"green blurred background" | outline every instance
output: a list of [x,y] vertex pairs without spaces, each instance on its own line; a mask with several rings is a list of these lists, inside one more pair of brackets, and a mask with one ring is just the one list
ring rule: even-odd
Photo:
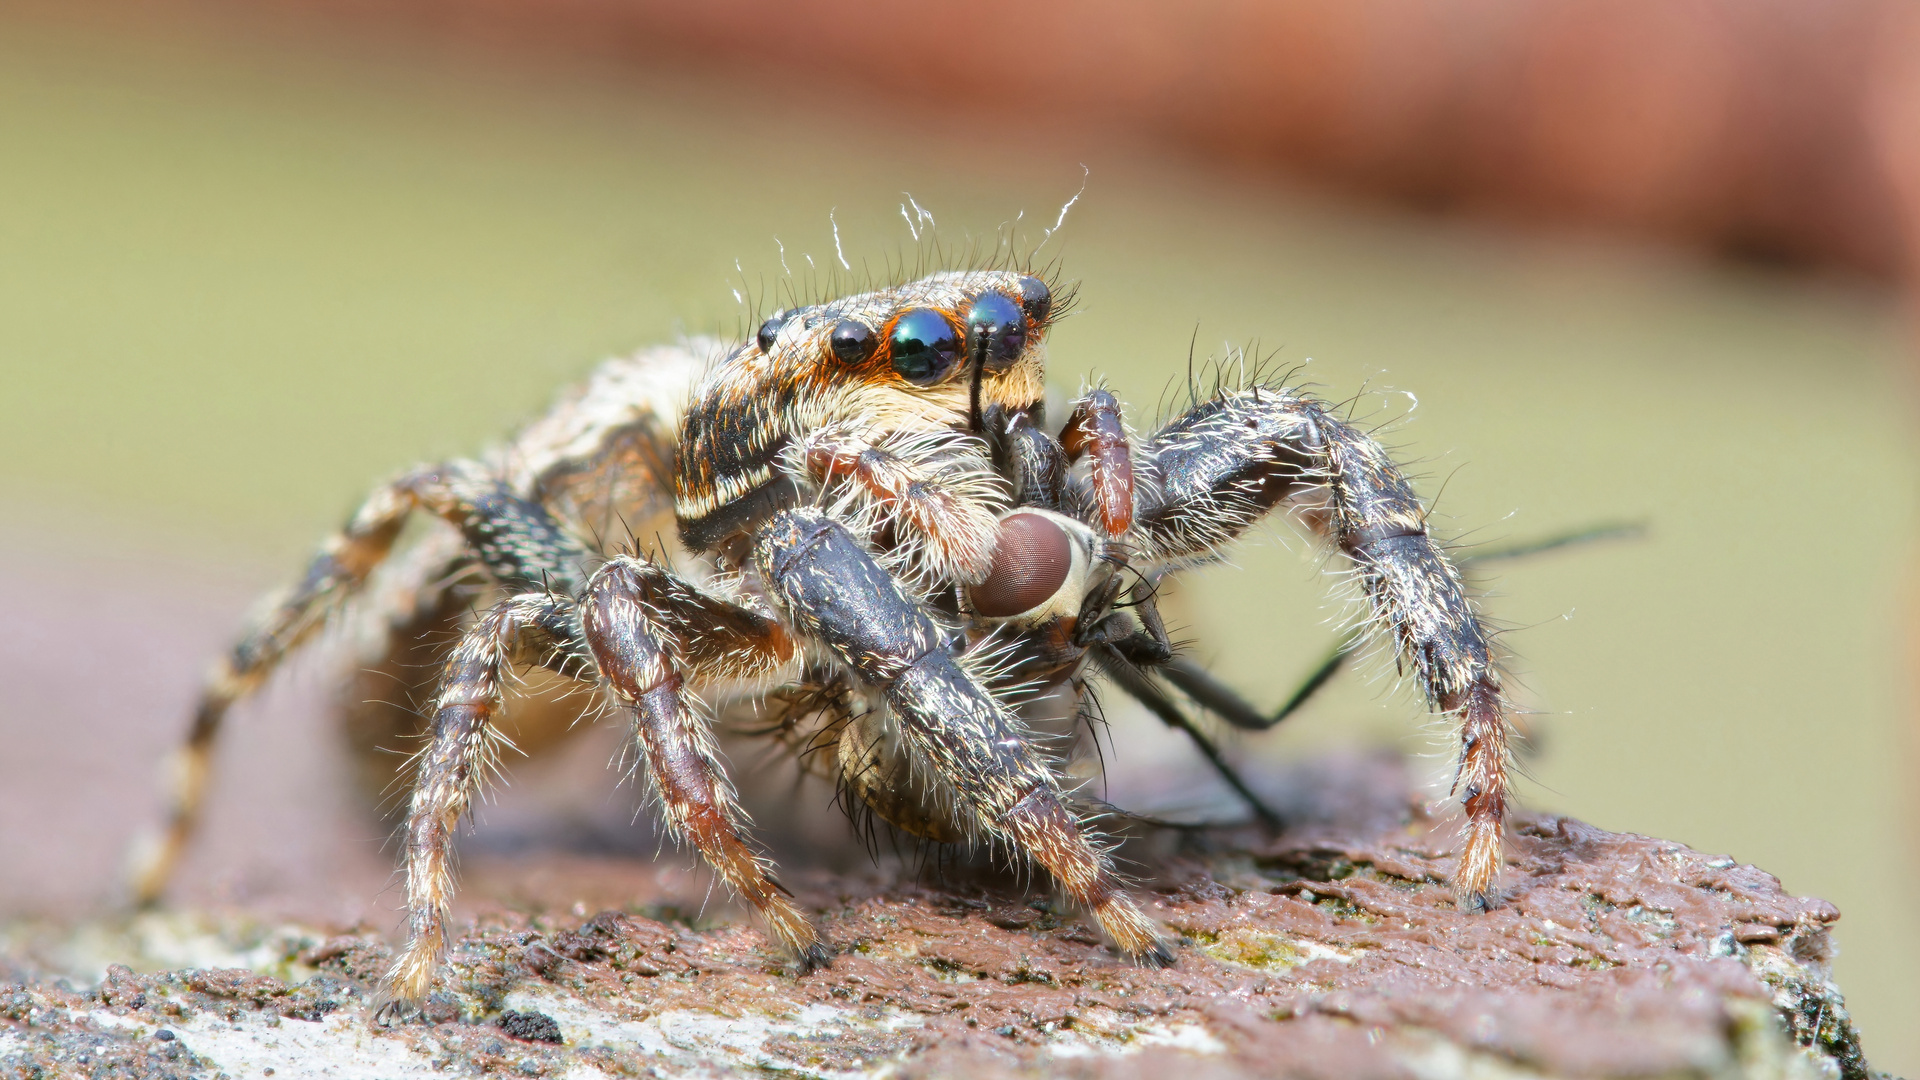
[[[1507,626],[1536,740],[1526,806],[1730,853],[1842,908],[1837,974],[1879,1068],[1920,1072],[1920,996],[1905,672],[1917,481],[1905,323],[1886,286],[1728,263],[1573,234],[1522,234],[1346,203],[1181,163],[1117,136],[1034,137],[1015,154],[965,154],[946,119],[702,77],[259,41],[239,49],[205,37],[0,23],[0,518],[128,551],[183,552],[252,583],[261,566],[291,568],[373,480],[410,461],[470,451],[542,408],[554,390],[604,356],[686,332],[739,333],[751,316],[734,291],[762,293],[791,267],[834,263],[833,221],[856,269],[915,255],[897,207],[910,190],[950,245],[993,244],[1008,222],[1032,244],[1087,174],[1086,191],[1047,248],[1082,285],[1077,313],[1051,339],[1058,386],[1102,374],[1145,414],[1184,376],[1190,341],[1204,357],[1252,342],[1308,379],[1382,420],[1451,528],[1481,541],[1519,540],[1603,520],[1645,519],[1648,537],[1503,566],[1487,606]],[[1190,583],[1180,602],[1196,654],[1269,703],[1331,642],[1324,585],[1307,545],[1278,534]],[[1435,751],[1406,695],[1346,677],[1295,722],[1238,750],[1257,758],[1357,740]],[[0,705],[0,730],[35,724]]]

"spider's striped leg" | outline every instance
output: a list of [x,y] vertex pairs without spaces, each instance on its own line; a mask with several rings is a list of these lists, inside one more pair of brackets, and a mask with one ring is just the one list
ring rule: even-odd
[[129,868],[131,892],[136,903],[147,905],[159,899],[196,826],[208,781],[214,744],[230,709],[264,683],[288,653],[310,638],[342,600],[359,589],[371,571],[386,558],[407,516],[416,504],[413,493],[400,483],[379,489],[360,507],[343,530],[328,541],[313,558],[299,583],[264,604],[234,646],[208,673],[185,741],[168,758],[168,816],[160,833],[141,837],[131,855]]
[[141,839],[132,860],[131,887],[137,903],[157,901],[194,829],[205,794],[214,743],[230,708],[259,688],[291,652],[314,635],[341,604],[361,590],[374,568],[386,560],[410,512],[419,509],[438,515],[462,529],[467,544],[496,580],[514,590],[552,586],[565,591],[573,587],[586,551],[557,527],[542,508],[515,497],[477,464],[458,463],[414,472],[376,491],[310,563],[300,583],[267,605],[207,679],[188,737],[171,759],[172,780],[167,821],[160,836]]
[[745,820],[719,757],[709,720],[698,713],[683,686],[687,674],[721,677],[764,674],[788,662],[796,653],[786,632],[773,620],[702,593],[651,562],[628,556],[615,559],[595,574],[587,589],[582,618],[587,644],[616,697],[634,712],[634,737],[661,804],[665,826],[673,835],[690,841],[724,881],[766,919],[779,943],[792,951],[804,971],[828,963],[828,952],[818,934],[771,874],[771,865],[750,847],[741,832]]
[[446,663],[426,746],[416,760],[405,840],[404,860],[408,910],[408,941],[385,975],[372,1012],[376,1020],[418,1008],[431,989],[433,976],[446,946],[446,930],[453,887],[451,852],[455,829],[495,765],[503,741],[493,725],[501,705],[504,683],[515,662],[538,662],[575,676],[586,674],[587,663],[578,646],[572,602],[545,592],[521,594],[499,602],[466,631]]
[[1460,749],[1455,788],[1467,812],[1467,835],[1454,886],[1463,907],[1484,908],[1495,901],[1508,794],[1509,724],[1492,638],[1442,547],[1427,533],[1425,509],[1385,450],[1364,432],[1332,415],[1322,402],[1287,391],[1262,387],[1224,393],[1176,418],[1146,443],[1141,456],[1155,478],[1136,521],[1136,534],[1153,558],[1166,564],[1209,557],[1290,495],[1315,490],[1321,503],[1303,516],[1347,557],[1369,604],[1372,625],[1390,638],[1431,706],[1451,716],[1459,732]]
[[1153,924],[1122,889],[1104,852],[1090,840],[1068,807],[1057,780],[1031,748],[1017,720],[962,665],[940,624],[902,588],[841,524],[812,510],[789,510],[776,515],[760,532],[753,554],[762,576],[791,614],[794,624],[822,642],[866,683],[880,690],[914,753],[957,793],[972,819],[970,825],[1045,866],[1074,900],[1084,905],[1124,952],[1143,962],[1166,965],[1172,958]]

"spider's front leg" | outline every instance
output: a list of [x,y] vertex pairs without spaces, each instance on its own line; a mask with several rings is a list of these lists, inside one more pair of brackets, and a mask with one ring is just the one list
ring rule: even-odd
[[450,858],[454,832],[492,766],[501,739],[493,727],[507,674],[514,664],[537,663],[574,678],[591,678],[597,672],[635,716],[634,736],[647,774],[659,794],[669,832],[690,840],[729,885],[767,918],[777,937],[808,969],[825,963],[828,955],[813,929],[772,878],[769,866],[749,848],[741,832],[742,818],[708,728],[682,687],[689,678],[717,679],[762,676],[791,660],[795,650],[785,631],[770,619],[704,593],[645,559],[620,555],[594,573],[578,602],[549,593],[526,593],[497,604],[465,634],[446,665],[429,737],[417,764],[405,840],[410,939],[387,973],[374,1014],[379,1019],[416,1008],[425,1000],[444,950],[452,883]]
[[1164,966],[1173,960],[1153,924],[1122,890],[1106,856],[1087,836],[1069,809],[1055,776],[1034,753],[1016,719],[968,672],[946,632],[838,522],[814,510],[781,511],[758,531],[753,555],[760,573],[790,614],[793,625],[820,641],[867,684],[879,690],[912,749],[955,794],[971,821],[959,823],[1032,857],[1051,872],[1075,901],[1084,905],[1123,951],[1141,962]]
[[445,947],[453,884],[451,856],[455,831],[487,776],[497,767],[497,754],[504,741],[493,724],[501,706],[504,684],[516,660],[534,660],[579,678],[591,664],[581,653],[573,626],[575,615],[572,602],[546,593],[527,593],[500,601],[467,630],[447,661],[429,730],[429,743],[417,759],[404,843],[409,935],[406,946],[388,970],[372,1011],[376,1020],[423,1004]]
[[588,585],[582,623],[592,653],[615,696],[635,713],[634,736],[661,803],[665,825],[671,834],[689,840],[729,886],[765,917],[776,938],[793,953],[803,971],[827,965],[830,955],[816,932],[771,874],[771,865],[751,849],[741,834],[744,817],[718,755],[709,721],[696,710],[684,687],[688,674],[714,679],[762,676],[794,658],[794,644],[778,622],[703,593],[647,560],[623,555],[602,568]]
[[1172,421],[1142,447],[1136,462],[1152,474],[1153,483],[1142,485],[1133,534],[1156,562],[1174,565],[1208,558],[1289,496],[1321,488],[1325,501],[1302,516],[1349,559],[1370,607],[1373,625],[1388,633],[1431,706],[1454,719],[1461,744],[1454,790],[1462,799],[1469,824],[1454,885],[1463,907],[1484,909],[1495,902],[1508,796],[1509,726],[1492,638],[1441,545],[1427,531],[1425,510],[1384,447],[1313,398],[1280,389],[1254,388],[1224,393]]

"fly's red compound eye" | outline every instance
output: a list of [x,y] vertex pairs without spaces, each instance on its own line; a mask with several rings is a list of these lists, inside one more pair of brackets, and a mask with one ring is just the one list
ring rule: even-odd
[[1065,582],[1072,569],[1072,543],[1063,527],[1041,514],[1015,512],[1002,520],[991,568],[985,580],[968,591],[977,612],[989,618],[1007,618],[1038,607],[1054,595]]
[[889,353],[894,370],[906,380],[920,386],[931,386],[945,379],[962,355],[961,342],[952,325],[944,314],[931,308],[914,308],[902,313],[894,320],[889,338]]

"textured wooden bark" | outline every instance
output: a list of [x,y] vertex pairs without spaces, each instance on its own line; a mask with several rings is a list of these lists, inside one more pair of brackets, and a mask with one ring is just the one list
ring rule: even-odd
[[[699,1075],[949,1075],[1454,1077],[1525,1076],[1871,1077],[1827,961],[1837,910],[1820,900],[1787,896],[1766,872],[1658,839],[1608,832],[1565,818],[1523,818],[1512,839],[1505,906],[1485,916],[1457,913],[1446,885],[1456,825],[1429,817],[1404,792],[1402,771],[1389,761],[1332,759],[1298,770],[1286,806],[1297,826],[1277,838],[1252,829],[1154,838],[1126,849],[1148,867],[1140,894],[1180,942],[1178,966],[1159,971],[1127,965],[1082,920],[1011,878],[966,871],[890,882],[826,875],[792,883],[839,954],[830,969],[797,979],[781,971],[761,931],[743,923],[697,929],[656,904],[588,916],[566,897],[603,891],[633,860],[578,858],[505,868],[505,876],[539,880],[542,900],[482,910],[457,936],[426,1022],[378,1031],[366,1026],[366,995],[390,953],[376,933],[251,923],[244,913],[154,915],[127,925],[16,933],[0,988],[0,1075],[316,1075],[387,1077],[488,1071],[537,1076]],[[243,955],[252,967],[134,971],[116,965],[91,989],[56,980],[61,967],[84,979],[82,952],[159,962],[193,948]]]

